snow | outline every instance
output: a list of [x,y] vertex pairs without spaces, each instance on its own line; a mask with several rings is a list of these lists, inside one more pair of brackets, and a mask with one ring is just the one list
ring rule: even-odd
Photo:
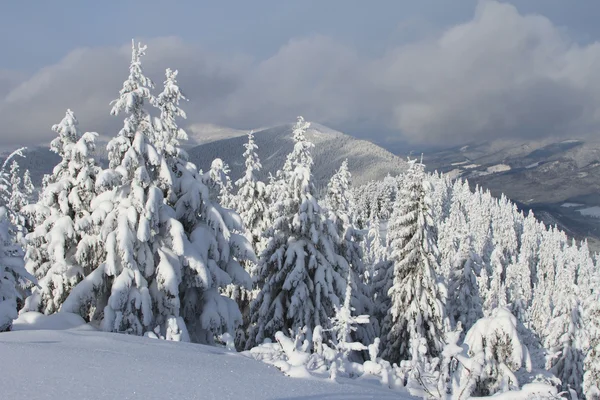
[[499,164],[487,167],[485,171],[477,171],[473,172],[472,176],[483,176],[490,175],[495,173],[499,173],[508,171],[512,170],[510,166],[505,164]]
[[462,167],[465,169],[473,169],[478,167],[481,165],[475,164],[469,164]]
[[562,204],[561,207],[570,208],[575,207],[579,207],[583,206],[583,204],[575,203],[571,203],[567,202]]
[[0,378],[2,398],[11,399],[67,400],[89,398],[102,399],[220,399],[285,399],[289,400],[332,399],[409,399],[409,397],[365,381],[342,380],[338,383],[327,380],[291,378],[285,376],[278,369],[221,348],[96,331],[86,325],[76,326],[82,321],[77,315],[58,313],[54,318],[28,313],[16,323],[22,330],[0,334],[0,357],[10,368],[3,369]]
[[451,163],[452,166],[457,166],[466,164],[470,161],[468,160],[464,160],[466,161]]
[[86,330],[95,330],[91,326],[87,325],[83,319],[78,315],[71,313],[65,313],[61,312],[50,315],[45,315],[41,313],[30,311],[21,314],[18,319],[14,321],[12,329],[13,331],[36,330],[62,330],[76,328]]
[[586,208],[578,210],[576,210],[584,216],[590,216],[596,218],[600,218],[600,206],[594,206]]
[[511,170],[511,168],[509,165],[503,164],[496,164],[498,165],[491,166],[487,168],[487,172],[492,173],[504,172],[507,171]]

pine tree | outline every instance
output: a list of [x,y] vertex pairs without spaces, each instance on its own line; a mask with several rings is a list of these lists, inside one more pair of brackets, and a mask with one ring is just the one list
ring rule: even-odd
[[491,312],[489,317],[481,319],[467,332],[464,343],[468,345],[470,357],[482,364],[483,368],[477,379],[473,395],[478,396],[490,396],[497,392],[505,392],[519,389],[519,382],[514,373],[523,368],[530,372],[532,367],[530,355],[519,334],[517,319],[513,316],[507,308],[497,308]]
[[217,158],[212,161],[210,170],[203,176],[204,183],[208,186],[211,194],[211,200],[218,203],[227,208],[233,208],[235,205],[234,197],[232,193],[232,185],[230,177],[229,178],[230,169],[227,163],[223,162],[221,158]]
[[[238,189],[237,194],[233,199],[234,208],[239,214],[245,230],[245,235],[256,254],[260,254],[264,249],[263,233],[267,228],[265,212],[267,212],[268,198],[266,185],[258,179],[257,175],[263,167],[256,152],[257,148],[254,139],[254,135],[252,131],[248,133],[248,141],[244,146],[246,150],[243,155],[245,159],[246,170],[244,175],[234,183]],[[250,313],[250,303],[256,295],[256,291],[248,291],[242,288],[235,287],[230,289],[230,297],[236,300],[244,318],[243,330],[246,331],[249,325]],[[256,263],[247,260],[244,264],[245,269],[251,276],[255,276]],[[237,346],[242,349],[245,345],[245,335],[240,332],[237,336]]]
[[431,206],[429,202],[428,193],[431,189],[430,184],[424,178],[423,165],[412,163],[406,177],[406,183],[396,200],[394,211],[389,227],[392,251],[390,257],[393,262],[393,285],[389,292],[391,306],[386,316],[391,330],[382,332],[387,335],[387,345],[383,354],[391,363],[409,359],[417,351],[411,348],[412,344],[419,343],[424,339],[428,357],[437,357],[444,347],[444,334],[448,327],[445,306],[445,294],[440,288],[436,270],[437,260],[435,242],[432,230]]
[[181,91],[178,85],[177,80],[178,70],[173,71],[169,67],[165,73],[166,78],[163,91],[157,96],[151,99],[152,104],[160,110],[160,117],[154,119],[154,125],[153,130],[156,135],[154,142],[157,152],[162,155],[168,160],[172,161],[176,158],[185,158],[186,156],[180,147],[180,141],[184,141],[188,139],[186,132],[177,126],[176,117],[187,119],[185,111],[179,107],[180,101],[187,101],[187,99]]
[[[351,213],[352,205],[349,197],[351,177],[346,159],[332,177],[328,185],[325,202],[329,208],[327,222],[328,234],[332,237],[334,244],[334,251],[338,258],[338,270],[349,270],[353,287],[351,291],[352,296],[351,305],[356,312],[362,315],[366,314],[373,315],[373,304],[369,289],[365,283],[365,275],[366,269],[363,261],[364,257],[361,244],[364,238],[355,227]],[[377,322],[373,320],[371,324],[360,324],[352,338],[365,344],[371,344],[375,337],[375,332],[372,325]]]
[[335,337],[338,350],[346,360],[352,351],[360,351],[367,350],[367,346],[362,343],[353,342],[352,333],[356,331],[361,326],[371,324],[370,319],[368,315],[364,315],[352,316],[356,310],[351,305],[353,283],[351,270],[347,277],[347,285],[343,305],[336,307],[336,314],[331,320],[332,330],[336,333]]
[[35,284],[35,278],[28,274],[23,265],[23,254],[20,245],[14,241],[14,227],[11,226],[10,217],[6,207],[0,205],[0,332],[11,330],[13,320],[17,318],[17,308],[22,296],[18,286],[19,279],[27,279]]
[[12,211],[9,207],[9,203],[10,201],[12,188],[11,179],[10,167],[11,163],[17,156],[24,157],[24,152],[27,148],[23,147],[12,152],[4,161],[0,169],[0,206],[5,207],[8,213],[9,217],[11,221],[13,220]]
[[476,321],[483,317],[482,306],[477,279],[478,273],[481,269],[481,261],[478,256],[474,253],[473,246],[473,240],[470,234],[464,232],[460,237],[460,245],[453,261],[449,277],[447,306],[449,315],[455,327],[460,322],[462,327],[467,331],[474,325]]
[[62,158],[60,163],[55,167],[37,203],[28,207],[28,213],[34,223],[34,230],[28,235],[25,258],[27,271],[38,279],[38,284],[26,301],[24,311],[38,311],[48,314],[57,312],[73,287],[93,270],[97,266],[78,258],[77,247],[81,242],[85,230],[83,220],[91,215],[91,201],[95,193],[95,181],[99,170],[92,156],[95,149],[96,133],[85,132],[82,136],[77,129],[78,122],[72,110],[67,110],[64,119],[52,128],[59,136],[51,142],[51,150]]
[[23,182],[24,194],[26,197],[27,204],[31,204],[33,202],[34,198],[33,196],[35,191],[35,188],[31,179],[31,175],[29,169],[27,169],[24,173],[23,178]]
[[[154,134],[150,118],[144,107],[145,102],[151,100],[150,90],[152,83],[143,73],[140,60],[147,47],[133,44],[129,78],[124,82],[119,98],[113,101],[112,115],[127,113],[123,128],[108,144],[109,169],[102,172],[97,178],[96,187],[100,194],[93,200],[91,206],[94,212],[91,218],[100,225],[97,231],[103,244],[103,250],[98,268],[75,287],[64,305],[69,311],[86,312],[91,309],[102,309],[103,315],[93,315],[100,318],[103,330],[117,332],[125,332],[140,335],[158,325],[165,325],[167,316],[179,314],[179,302],[173,291],[178,287],[179,267],[175,252],[182,252],[179,226],[170,218],[163,199],[163,177],[170,178],[168,167],[153,145]],[[150,286],[155,275],[158,281],[169,279],[162,287],[166,293],[161,297]],[[158,310],[155,321],[154,305]]]
[[575,267],[567,252],[564,252],[562,266],[557,272],[557,281],[561,283],[554,295],[555,299],[552,317],[547,326],[545,346],[549,351],[549,356],[546,367],[553,372],[561,381],[562,390],[567,391],[571,389],[575,390],[580,397],[583,393],[582,384],[584,376],[583,365],[584,359],[583,348],[585,339],[579,290],[575,284]]
[[[158,95],[154,104],[161,110],[160,120],[155,122],[156,137],[161,136],[164,143],[157,146],[162,153],[171,172],[172,187],[167,187],[165,193],[168,204],[172,206],[177,223],[172,221],[168,224],[177,229],[177,234],[166,242],[166,248],[177,249],[175,258],[171,255],[172,262],[164,263],[166,271],[174,270],[176,274],[166,273],[156,279],[156,298],[161,293],[168,293],[160,302],[175,311],[179,306],[181,318],[168,317],[169,329],[188,330],[191,341],[203,343],[213,343],[214,337],[227,332],[233,334],[242,321],[242,316],[238,307],[226,294],[227,287],[234,287],[242,291],[251,287],[251,278],[240,264],[257,262],[252,247],[242,234],[244,230],[241,218],[233,210],[227,209],[231,205],[219,204],[218,198],[206,183],[214,185],[214,180],[201,175],[194,164],[187,162],[187,155],[179,146],[179,141],[187,138],[185,132],[177,126],[176,117],[185,118],[185,112],[179,108],[179,102],[184,98],[175,80],[177,73],[167,70],[164,91]],[[183,327],[173,328],[173,320]]]
[[[373,214],[372,215],[369,222],[366,242],[366,250],[369,267],[372,271],[372,267],[386,259],[386,250],[382,243],[380,231],[380,223],[377,215]],[[371,280],[373,278],[373,274],[371,271],[370,278]]]
[[591,295],[584,299],[584,316],[585,326],[589,343],[587,353],[584,360],[583,392],[588,400],[596,400],[600,399],[600,300],[599,277],[596,275],[593,279],[594,289]]
[[248,132],[248,143],[244,145],[246,150],[243,155],[245,159],[246,170],[244,175],[234,183],[238,189],[235,201],[235,208],[239,214],[246,229],[246,236],[255,250],[256,254],[260,254],[264,247],[262,235],[267,228],[266,222],[264,217],[268,204],[266,185],[258,179],[257,174],[261,171],[262,167],[258,155],[256,151],[258,147],[255,143],[253,132]]
[[306,139],[305,132],[309,125],[300,116],[293,130],[294,150],[287,157],[283,170],[278,174],[280,178],[278,185],[282,189],[272,207],[270,214],[276,216],[273,224],[265,234],[267,240],[265,249],[261,255],[257,272],[257,281],[260,292],[252,305],[251,311],[253,324],[246,347],[250,348],[268,338],[272,338],[277,331],[298,330],[306,326],[309,333],[318,325],[328,328],[329,320],[335,313],[335,307],[339,305],[346,285],[344,272],[336,269],[336,257],[334,253],[334,244],[325,229],[321,208],[314,196],[315,189],[312,181],[310,148],[314,146]]
[[8,208],[11,212],[10,215],[12,224],[18,232],[17,239],[19,243],[24,244],[24,238],[27,232],[27,224],[26,217],[24,213],[24,208],[27,204],[27,198],[23,191],[20,175],[19,166],[16,160],[13,160],[10,167],[10,197],[8,203]]

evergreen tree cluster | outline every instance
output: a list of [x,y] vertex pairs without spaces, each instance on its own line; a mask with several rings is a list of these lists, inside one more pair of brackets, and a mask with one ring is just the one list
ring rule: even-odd
[[[590,253],[586,242],[576,243],[555,227],[545,227],[532,213],[523,214],[503,195],[499,200],[480,188],[470,189],[468,182],[425,172],[423,164],[411,159],[405,172],[352,189],[347,162],[343,162],[320,197],[316,191],[312,171],[311,143],[305,134],[310,124],[299,116],[291,134],[295,146],[280,169],[265,183],[257,178],[262,167],[252,131],[245,146],[245,173],[234,182],[224,161],[216,159],[205,173],[189,162],[180,142],[188,138],[178,123],[187,117],[180,104],[186,99],[177,83],[178,72],[167,68],[162,92],[154,95],[154,84],[144,73],[141,62],[147,47],[133,43],[129,73],[109,113],[123,118],[123,127],[108,144],[109,168],[101,169],[94,156],[97,133],[81,131],[73,110],[51,129],[57,134],[50,147],[61,159],[36,195],[28,171],[22,177],[12,155],[0,169],[0,331],[9,330],[18,310],[45,313],[72,312],[104,331],[210,344],[220,337],[234,337],[237,349],[252,349],[274,339],[289,345],[282,333],[295,335],[304,351],[311,351],[328,362],[335,376],[350,357],[378,370],[392,367],[404,386],[417,385],[434,398],[464,398],[513,390],[541,379],[581,398],[600,399],[600,259]],[[333,343],[341,358],[325,356],[327,343]],[[553,378],[542,378],[535,371],[549,371]]]

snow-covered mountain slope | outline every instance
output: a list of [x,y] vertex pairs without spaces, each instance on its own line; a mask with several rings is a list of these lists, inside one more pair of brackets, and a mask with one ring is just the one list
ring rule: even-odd
[[[317,187],[322,187],[339,167],[344,159],[348,158],[349,168],[353,176],[353,185],[360,185],[374,179],[381,179],[389,173],[395,175],[405,170],[407,164],[404,160],[388,151],[370,142],[357,139],[319,124],[313,122],[306,135],[315,145],[312,152],[314,163],[313,173]],[[247,139],[246,132],[212,125],[203,125],[194,132],[188,131],[189,141],[184,144],[190,156],[190,160],[205,171],[209,169],[212,161],[216,158],[220,158],[227,162],[232,170],[231,174],[234,181],[241,176],[244,167],[243,152]],[[259,147],[258,151],[263,167],[262,178],[266,180],[269,172],[274,173],[282,166],[288,153],[292,150],[292,124],[269,128],[255,132],[255,140]],[[35,186],[40,186],[44,174],[50,173],[60,159],[45,146],[29,147],[25,152],[26,158],[15,157],[22,170],[29,169]],[[98,138],[96,149],[96,158],[102,167],[107,167],[106,138]]]
[[[429,170],[437,170],[468,179],[470,183],[488,189],[496,196],[504,194],[525,209],[531,208],[547,224],[556,224],[576,238],[588,237],[594,241],[600,240],[600,218],[582,214],[579,210],[600,205],[600,140],[558,140],[546,139],[539,141],[498,141],[449,149],[425,155],[425,162]],[[561,207],[565,203],[578,204],[574,207]]]
[[[86,325],[66,330],[20,330],[0,334],[0,357],[3,367],[0,371],[0,398],[15,400],[28,399],[51,400],[94,399],[98,400],[131,399],[189,400],[265,399],[297,400],[324,399],[408,399],[409,397],[382,387],[378,382],[346,381],[339,383],[286,377],[276,368],[220,348],[95,331]],[[45,317],[46,325],[36,322],[31,328],[56,329],[75,326],[73,318],[62,321],[58,313],[51,325]],[[28,325],[17,323],[16,329],[25,329]]]
[[[318,187],[322,187],[339,167],[344,159],[348,159],[349,170],[353,174],[353,185],[360,185],[374,179],[381,179],[389,173],[396,175],[406,169],[406,162],[399,157],[368,141],[360,140],[316,123],[312,123],[307,133],[307,138],[315,144],[312,154],[314,161],[313,173]],[[190,158],[197,166],[205,171],[209,169],[212,160],[218,157],[228,163],[231,169],[231,176],[234,181],[241,176],[244,168],[244,161],[242,156],[247,138],[243,136],[200,145],[188,151]],[[275,127],[255,132],[255,140],[258,146],[258,152],[263,168],[263,178],[267,177],[269,172],[274,173],[283,166],[286,156],[293,148],[292,131],[292,124]]]
[[246,131],[210,124],[197,123],[199,124],[193,124],[185,129],[189,139],[185,146],[188,147],[194,147],[202,144],[225,139],[242,136],[246,135]]

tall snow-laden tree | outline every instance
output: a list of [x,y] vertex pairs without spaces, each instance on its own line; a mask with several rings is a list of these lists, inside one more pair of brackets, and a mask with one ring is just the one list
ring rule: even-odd
[[17,240],[24,245],[24,238],[27,232],[27,221],[24,212],[24,207],[28,204],[27,197],[23,191],[22,182],[20,175],[20,167],[16,160],[13,160],[10,166],[10,197],[8,203],[8,208],[10,211],[11,222],[18,232]]
[[[133,44],[129,76],[119,94],[119,98],[112,102],[111,115],[127,114],[123,128],[108,144],[109,169],[101,172],[95,186],[100,193],[92,202],[94,213],[91,218],[100,224],[98,231],[104,249],[99,267],[75,288],[67,300],[69,309],[80,311],[93,302],[93,308],[103,310],[103,314],[95,316],[101,318],[102,328],[107,331],[134,333],[140,335],[164,323],[168,315],[178,315],[179,306],[175,291],[180,265],[173,253],[182,251],[179,238],[181,229],[168,217],[163,198],[164,183],[170,179],[170,171],[153,145],[154,135],[150,118],[143,105],[152,99],[150,88],[154,85],[143,73],[140,59],[145,53],[146,46]],[[166,305],[162,300],[154,303],[150,285],[155,276],[171,278],[168,285],[163,285],[166,293],[160,300],[168,299]],[[154,309],[155,305],[159,311],[155,319]],[[169,238],[174,243],[165,243]]]
[[561,381],[562,390],[567,391],[571,389],[576,391],[579,397],[583,394],[582,386],[584,374],[583,366],[584,360],[583,348],[585,339],[585,335],[582,317],[582,310],[579,290],[575,284],[575,266],[569,250],[561,254],[562,260],[556,279],[560,284],[554,294],[554,306],[551,319],[547,325],[547,330],[545,346],[549,351],[549,356],[547,362],[547,368],[553,372]]
[[313,163],[310,153],[313,144],[306,139],[305,132],[309,125],[300,116],[293,130],[294,148],[287,158],[280,176],[281,191],[272,207],[270,214],[275,216],[274,223],[266,232],[266,247],[261,255],[257,273],[257,282],[260,292],[252,305],[252,325],[247,348],[263,342],[264,338],[272,338],[277,331],[298,330],[306,326],[309,333],[318,325],[329,328],[329,320],[335,313],[335,307],[339,305],[346,286],[345,271],[339,271],[333,243],[325,228],[321,208],[314,196],[315,189],[312,180],[311,168]]
[[389,227],[391,253],[390,258],[393,262],[393,285],[389,291],[391,306],[386,316],[390,330],[381,333],[387,335],[387,344],[383,354],[391,363],[409,359],[414,352],[411,346],[415,343],[419,343],[424,339],[428,357],[437,357],[444,347],[444,335],[448,328],[445,306],[445,292],[436,274],[437,252],[433,235],[431,211],[428,194],[431,189],[429,182],[425,180],[424,166],[413,161],[411,167],[407,173],[405,185],[398,195]]
[[28,169],[24,171],[23,180],[23,186],[24,192],[23,192],[25,195],[27,200],[27,204],[31,204],[33,201],[33,195],[35,191],[35,187],[34,186],[31,178],[31,174],[29,169]]
[[[9,207],[9,204],[11,196],[11,178],[10,167],[16,156],[25,157],[23,152],[27,149],[23,147],[14,151],[10,154],[7,157],[0,168],[0,206]],[[9,215],[9,219],[13,220],[12,211],[7,208]]]
[[234,197],[232,193],[232,184],[229,176],[230,170],[229,165],[219,158],[217,158],[212,161],[210,170],[203,175],[204,182],[209,188],[211,195],[212,202],[216,202],[227,208],[233,208],[235,205]]
[[18,282],[21,279],[28,279],[35,284],[35,278],[28,274],[23,265],[23,253],[19,244],[14,242],[14,229],[11,225],[10,218],[8,211],[5,206],[0,206],[0,333],[11,329],[13,320],[17,318],[17,306],[22,297],[22,293],[19,291]]
[[[243,224],[245,235],[256,254],[260,254],[264,249],[265,243],[262,236],[267,227],[266,215],[268,204],[268,197],[266,185],[258,179],[257,175],[262,168],[258,154],[253,132],[248,132],[248,141],[244,146],[246,150],[243,154],[246,168],[244,175],[234,183],[238,189],[237,195],[233,197],[233,206],[239,214]],[[245,332],[249,326],[250,312],[250,303],[257,294],[256,290],[249,291],[241,287],[229,287],[229,296],[236,300],[244,317],[243,332],[240,330],[236,336],[238,348],[244,348]],[[256,262],[246,261],[243,266],[251,276],[255,276]]]
[[33,222],[34,229],[27,237],[25,260],[27,270],[38,279],[39,284],[28,298],[24,307],[24,311],[37,311],[50,314],[58,311],[73,287],[93,270],[97,265],[90,264],[86,258],[80,258],[77,249],[80,243],[84,246],[88,245],[83,239],[86,229],[84,221],[91,213],[90,203],[95,193],[95,181],[100,169],[95,163],[93,156],[97,134],[88,132],[81,135],[77,127],[78,122],[72,110],[68,110],[62,121],[51,128],[59,135],[51,143],[51,150],[61,157],[61,162],[53,170],[38,202],[27,207],[27,212]]
[[478,274],[481,269],[481,261],[474,251],[473,246],[473,240],[470,234],[464,232],[459,237],[460,243],[459,248],[452,261],[452,267],[449,274],[447,307],[451,322],[456,325],[459,321],[466,332],[480,319],[483,317],[482,306],[477,279]]
[[593,279],[592,283],[594,288],[592,294],[584,299],[584,316],[585,326],[589,343],[587,352],[585,356],[584,363],[583,392],[588,400],[600,400],[600,285],[600,278],[597,274]]
[[[359,315],[373,315],[373,304],[370,291],[365,282],[365,275],[366,269],[363,261],[364,257],[361,244],[364,238],[355,227],[351,212],[352,207],[349,195],[350,191],[351,174],[348,169],[348,164],[346,159],[328,183],[325,202],[329,208],[326,228],[334,243],[334,251],[337,256],[338,270],[349,270],[353,287],[351,291],[351,305]],[[375,332],[372,325],[377,322],[373,320],[371,324],[361,324],[354,333],[352,339],[360,341],[364,344],[371,344],[375,337]]]
[[246,169],[244,175],[234,183],[238,190],[235,199],[235,209],[239,214],[246,230],[246,237],[251,242],[256,254],[260,254],[264,247],[262,234],[268,227],[265,220],[265,215],[268,205],[266,185],[258,179],[257,174],[261,171],[262,167],[260,160],[256,151],[258,147],[255,142],[253,132],[248,132],[248,142],[244,145],[245,149],[244,155]]
[[187,118],[185,111],[179,107],[180,101],[187,101],[187,99],[181,91],[177,81],[178,70],[173,71],[169,67],[165,73],[164,89],[159,95],[151,99],[152,104],[160,110],[160,117],[155,119],[153,130],[155,134],[154,144],[158,153],[162,155],[169,161],[171,161],[178,157],[185,158],[186,156],[180,147],[180,141],[184,141],[188,139],[186,132],[177,125],[176,118],[179,117],[185,119]]
[[538,253],[540,238],[538,231],[538,223],[531,212],[526,219],[524,217],[523,232],[520,238],[521,243],[518,255],[515,261],[507,267],[506,278],[508,298],[513,313],[522,323],[529,323],[529,318],[528,312],[532,299],[532,289],[536,279],[536,271],[538,260]]
[[164,182],[165,187],[164,194],[169,204],[173,204],[176,200],[176,196],[173,191],[173,180],[181,177],[181,173],[178,169],[177,164],[184,160],[187,160],[187,153],[180,148],[180,141],[184,141],[188,139],[186,132],[178,126],[176,119],[178,117],[185,119],[187,118],[185,111],[179,107],[181,101],[188,101],[181,91],[176,79],[178,74],[177,70],[166,69],[164,85],[163,91],[157,96],[150,99],[152,103],[160,112],[159,117],[153,119],[154,145],[157,151],[164,159],[172,176],[170,181]]
[[22,182],[20,175],[20,169],[19,164],[14,159],[10,167],[10,172],[11,194],[8,206],[17,214],[21,214],[23,208],[27,203],[27,197],[23,191]]
[[367,236],[365,243],[366,243],[366,253],[371,273],[370,279],[373,279],[371,267],[383,261],[386,257],[386,250],[382,243],[380,228],[380,222],[376,214],[372,214],[369,222]]

